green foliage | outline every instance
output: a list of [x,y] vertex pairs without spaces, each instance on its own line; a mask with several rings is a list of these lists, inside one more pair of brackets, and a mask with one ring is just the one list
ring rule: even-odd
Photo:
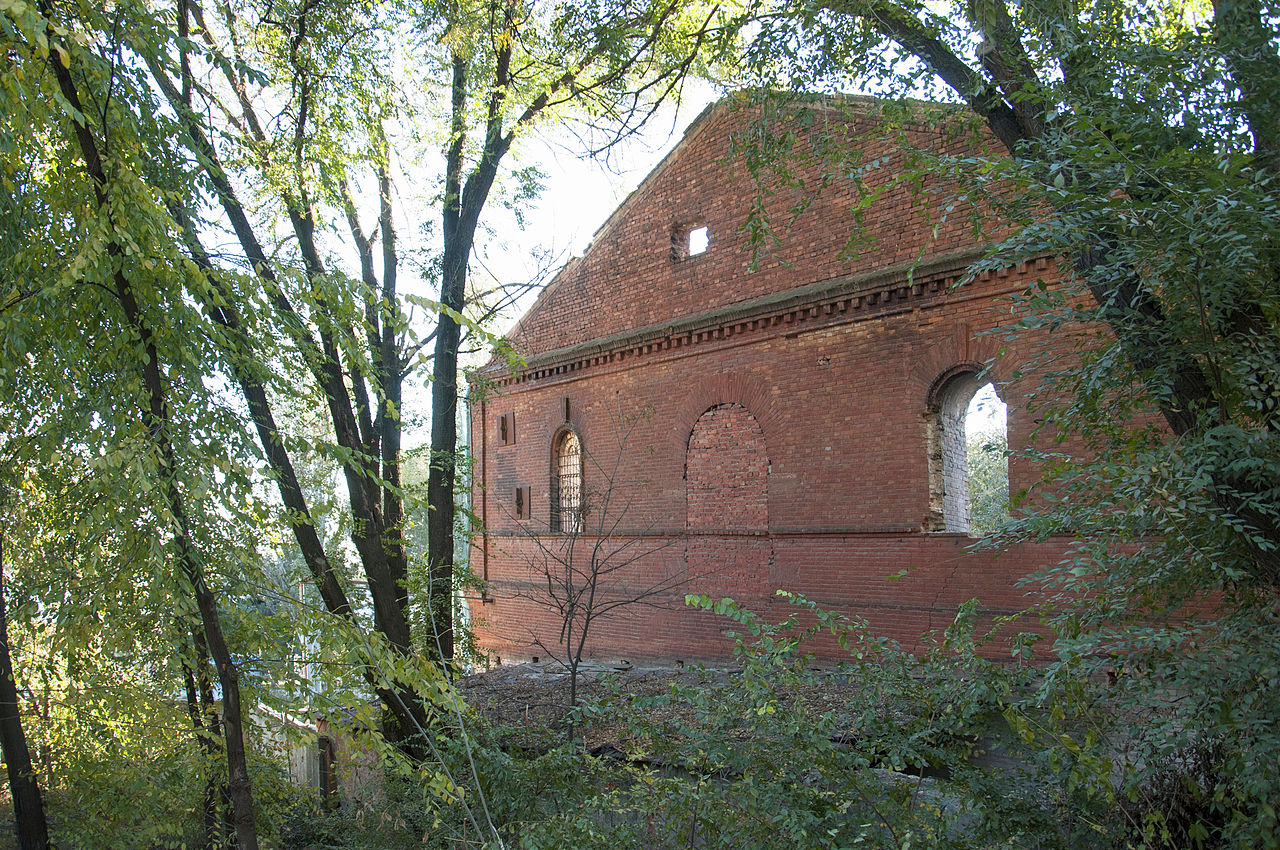
[[[1026,148],[1045,168],[999,168],[995,172],[1044,200],[1036,218],[1000,209],[1024,226],[991,263],[1038,254],[1087,257],[1077,264],[1076,289],[1037,288],[1025,293],[1023,329],[1075,329],[1083,343],[1078,364],[1042,366],[1039,410],[1045,478],[1031,493],[1042,508],[1016,524],[1011,541],[1062,535],[1078,541],[1069,560],[1037,578],[1055,591],[1059,661],[1046,678],[1045,697],[1082,716],[1104,703],[1113,722],[1084,753],[1115,764],[1081,781],[1099,796],[1114,794],[1123,801],[1127,840],[1155,847],[1257,847],[1274,845],[1277,761],[1272,642],[1256,638],[1273,630],[1280,520],[1280,434],[1275,427],[1280,350],[1279,203],[1267,120],[1248,104],[1249,86],[1276,66],[1274,43],[1260,49],[1251,71],[1233,57],[1249,26],[1221,6],[1214,18],[1177,18],[1174,10],[1142,6],[1063,30],[1070,44],[1108,34],[1109,49],[1084,62],[1074,85],[1063,85],[1060,97],[1088,107],[1063,112],[1054,131]],[[1068,685],[1101,681],[1112,666],[1117,680],[1113,688]]]
[[[641,702],[621,693],[583,709],[582,720],[621,721],[626,732],[626,759],[582,788],[588,794],[523,827],[518,834],[521,847],[911,847],[1085,847],[1088,835],[1063,826],[1053,802],[1064,800],[1067,792],[1028,760],[993,764],[980,761],[990,750],[1025,756],[1016,736],[1007,733],[1003,714],[1020,709],[1032,692],[1030,668],[1001,666],[977,655],[989,636],[975,634],[976,606],[967,605],[927,657],[918,660],[870,634],[865,624],[836,616],[799,597],[788,597],[798,612],[778,625],[763,623],[731,601],[692,597],[690,603],[730,619],[738,629],[735,657],[741,668],[726,675],[705,671],[703,685],[673,687],[669,694]],[[818,668],[807,646],[816,639],[845,649],[850,660],[834,668]],[[834,680],[855,684],[855,699],[834,706],[805,700]],[[594,759],[578,757],[595,772]]]
[[[458,728],[435,742],[439,762],[424,773],[414,771],[336,812],[320,815],[300,810],[285,831],[285,846],[384,847],[412,843],[429,847],[824,847],[1061,848],[1267,846],[1274,831],[1274,743],[1265,717],[1274,712],[1278,660],[1268,651],[1254,674],[1225,685],[1220,669],[1241,636],[1276,623],[1221,620],[1198,634],[1207,652],[1196,664],[1203,688],[1178,693],[1131,665],[1120,671],[1122,689],[1086,674],[1076,653],[1046,667],[1031,663],[1038,633],[1013,634],[1018,621],[1000,617],[987,629],[976,601],[962,605],[953,621],[919,658],[872,634],[866,624],[825,611],[804,598],[784,594],[797,612],[779,624],[765,623],[730,600],[692,597],[689,603],[728,619],[736,630],[735,671],[705,671],[698,685],[673,685],[668,694],[641,700],[619,691],[579,707],[575,724],[617,729],[622,750],[608,747],[595,756],[576,744],[534,754],[504,749],[504,736],[465,711],[454,717]],[[820,665],[809,651],[817,644],[846,653],[844,663]],[[1186,722],[1208,711],[1218,716],[1213,728]],[[835,702],[820,697],[833,687],[852,697]],[[1185,646],[1170,642],[1169,653],[1185,652]]]
[[[482,212],[516,137],[574,107],[625,136],[677,88],[698,57],[689,45],[721,36],[710,23],[719,7],[685,4],[544,6],[349,2],[181,4],[14,3],[0,5],[0,97],[7,118],[0,130],[0,405],[4,485],[20,494],[0,519],[11,545],[15,600],[30,624],[18,672],[49,705],[74,706],[74,715],[47,709],[36,735],[49,764],[75,788],[97,787],[104,747],[136,765],[150,764],[151,739],[111,745],[75,724],[118,724],[123,716],[183,730],[175,749],[219,748],[197,728],[212,719],[214,695],[191,590],[209,590],[225,630],[246,701],[273,715],[362,704],[374,690],[398,716],[400,739],[423,732],[425,750],[437,749],[423,703],[451,705],[441,673],[412,655],[452,657],[447,631],[453,600],[452,556],[408,566],[401,445],[404,424],[420,420],[403,385],[428,362],[420,309],[484,338],[481,319],[511,296],[504,285],[480,299],[460,291]],[[395,229],[420,211],[393,208],[399,198],[444,209],[444,261],[432,229]],[[460,782],[426,768],[432,798],[449,798]],[[451,516],[453,487],[430,510],[411,498],[421,517]],[[422,149],[448,149],[445,169],[421,167]],[[511,201],[527,204],[536,176],[523,171]],[[397,270],[408,265],[423,278],[398,291]],[[444,597],[444,606],[415,606],[408,593]],[[435,411],[437,423],[455,415],[456,393]],[[290,558],[280,538],[287,527],[303,556]],[[333,497],[341,471],[349,512]],[[157,823],[167,823],[174,806],[157,806]],[[422,295],[446,278],[440,301]],[[452,470],[452,445],[434,456]],[[122,793],[138,786],[111,772]],[[436,386],[455,386],[451,366]],[[308,410],[328,411],[321,428]],[[201,571],[177,571],[193,557]],[[457,358],[456,335],[444,353]]]
[[[48,793],[52,838],[58,845],[93,850],[131,850],[140,846],[182,850],[192,850],[203,845],[202,827],[199,814],[208,776],[225,774],[225,764],[207,762],[189,738],[165,742],[157,735],[143,749],[107,742],[108,753],[99,759],[68,762]],[[251,761],[251,777],[254,786],[258,833],[266,839],[280,834],[283,823],[311,805],[304,793],[287,781],[276,763],[260,758]],[[93,735],[92,727],[79,731]]]
[[981,536],[995,532],[1010,516],[1007,433],[1003,428],[966,435],[970,533]]

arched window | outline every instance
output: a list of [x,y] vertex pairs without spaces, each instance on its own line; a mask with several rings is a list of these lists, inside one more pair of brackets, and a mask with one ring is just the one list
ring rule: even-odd
[[1008,476],[1006,410],[994,387],[981,372],[965,370],[944,380],[935,393],[929,412],[930,511],[926,526],[928,530],[982,535],[990,532],[1008,516],[1009,495]]
[[552,531],[575,533],[581,531],[582,519],[582,455],[580,439],[572,430],[565,430],[556,439],[553,446],[550,526]]

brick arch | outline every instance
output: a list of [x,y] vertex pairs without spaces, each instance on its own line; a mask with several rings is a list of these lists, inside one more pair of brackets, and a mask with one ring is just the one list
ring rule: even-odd
[[768,462],[763,432],[756,419],[746,407],[736,402],[711,407],[701,415],[691,430],[686,451],[685,476],[686,498],[686,523],[689,531],[763,532],[768,530]]
[[956,388],[963,384],[966,388],[975,392],[987,383],[997,384],[997,393],[1003,402],[1003,394],[999,390],[997,377],[982,362],[969,361],[956,364],[938,374],[931,383],[925,398],[925,408],[931,412],[936,411],[956,392]]
[[958,322],[953,332],[920,351],[911,353],[912,361],[908,380],[917,387],[916,395],[922,412],[929,410],[936,404],[936,394],[952,376],[965,372],[986,370],[988,379],[999,386],[1008,383],[1009,376],[1001,355],[1001,346],[998,340],[990,336],[974,337],[966,324]]
[[708,410],[719,405],[736,403],[750,411],[761,428],[767,446],[769,433],[777,433],[777,416],[768,387],[758,381],[736,373],[719,373],[697,380],[687,388],[673,415],[669,435],[669,450],[683,455],[687,449],[689,437],[698,419]]
[[685,559],[694,592],[750,599],[765,595],[774,558],[773,541],[769,535],[768,490],[769,465],[763,429],[750,410],[737,401],[712,405],[700,415],[689,432],[685,454],[686,522]]

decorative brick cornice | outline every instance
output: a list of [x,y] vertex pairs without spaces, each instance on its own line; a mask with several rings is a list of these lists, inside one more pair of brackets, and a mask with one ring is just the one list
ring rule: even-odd
[[[531,355],[522,367],[511,373],[505,365],[495,362],[481,371],[485,378],[499,386],[509,386],[642,356],[714,342],[769,327],[812,323],[827,324],[852,320],[862,313],[878,313],[891,306],[903,306],[947,292],[984,253],[983,247],[971,247],[921,261],[893,265],[862,274],[822,281],[710,310],[593,339],[575,345]],[[979,281],[1006,274],[1010,270],[985,271],[976,276]],[[1046,258],[1023,264],[1039,270],[1048,267]]]

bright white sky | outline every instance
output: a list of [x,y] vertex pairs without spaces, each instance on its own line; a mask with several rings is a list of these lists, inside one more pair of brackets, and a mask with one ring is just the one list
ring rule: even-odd
[[1002,431],[1006,430],[1007,408],[1004,402],[1000,400],[992,384],[985,384],[975,395],[967,407],[965,422],[966,433],[972,435],[995,431]]

